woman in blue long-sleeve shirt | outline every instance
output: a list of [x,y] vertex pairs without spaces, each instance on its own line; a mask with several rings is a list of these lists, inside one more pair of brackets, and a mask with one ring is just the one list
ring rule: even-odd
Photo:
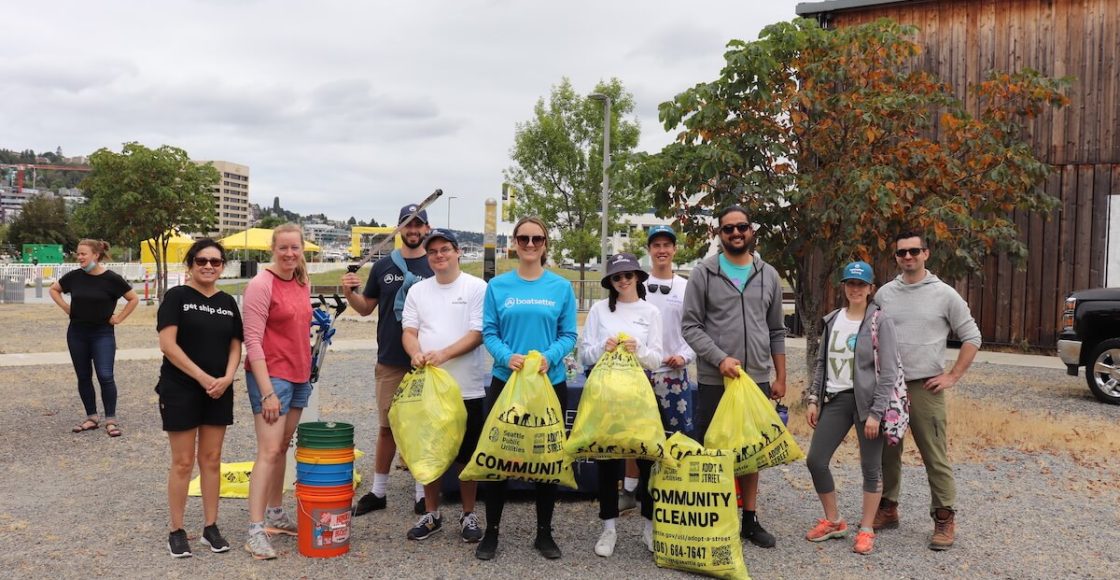
[[[513,234],[519,261],[517,270],[497,276],[488,285],[484,303],[483,342],[494,359],[493,380],[488,393],[488,407],[492,407],[513,372],[520,369],[527,354],[534,349],[544,355],[540,371],[547,374],[563,410],[567,408],[566,370],[563,360],[574,348],[577,338],[576,301],[570,282],[558,275],[543,269],[547,259],[548,229],[544,222],[537,217],[526,217],[516,223]],[[534,546],[545,558],[556,559],[562,555],[553,538],[551,525],[557,490],[556,484],[536,483],[537,532]],[[486,484],[486,532],[476,551],[476,557],[483,560],[494,559],[498,543],[499,528],[506,495],[506,485],[504,481]]]

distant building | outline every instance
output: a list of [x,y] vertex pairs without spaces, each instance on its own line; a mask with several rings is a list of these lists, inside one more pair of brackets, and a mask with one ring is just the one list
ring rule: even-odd
[[244,230],[250,227],[249,205],[250,177],[249,166],[226,161],[216,160],[213,161],[197,161],[201,164],[211,163],[219,173],[220,179],[213,189],[217,218],[216,229],[208,233],[211,237]]
[[341,228],[329,223],[304,223],[303,228],[304,234],[308,240],[324,247],[344,246],[349,243],[351,236],[350,230]]

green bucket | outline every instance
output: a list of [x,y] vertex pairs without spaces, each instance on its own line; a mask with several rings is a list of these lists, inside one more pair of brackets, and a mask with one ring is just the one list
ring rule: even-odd
[[354,428],[352,424],[337,422],[310,422],[299,424],[297,428],[297,447],[312,449],[342,449],[354,447]]

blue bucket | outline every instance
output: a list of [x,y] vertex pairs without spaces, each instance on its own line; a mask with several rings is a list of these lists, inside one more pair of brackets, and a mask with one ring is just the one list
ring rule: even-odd
[[296,462],[296,477],[298,482],[304,485],[319,486],[332,486],[352,484],[353,478],[353,462],[336,464],[315,464]]

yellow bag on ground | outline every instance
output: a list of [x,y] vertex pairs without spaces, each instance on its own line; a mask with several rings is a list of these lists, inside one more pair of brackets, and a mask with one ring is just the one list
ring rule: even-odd
[[389,422],[401,456],[416,481],[425,485],[440,478],[453,463],[465,436],[467,413],[458,384],[449,373],[438,367],[426,365],[406,374],[395,393],[389,412]]
[[[621,347],[602,355],[585,383],[575,419],[566,446],[572,459],[610,459],[633,458],[660,461],[665,457],[665,436],[659,413],[657,400],[650,383],[635,355]],[[625,335],[621,335],[618,342],[625,340]]]
[[491,481],[517,479],[532,482],[561,484],[571,488],[577,488],[565,450],[565,424],[561,406],[546,374],[539,373],[542,357],[538,351],[532,351],[526,356],[522,369],[513,373],[495,402],[485,423],[479,443],[470,462],[460,474],[460,480]]
[[[219,494],[220,498],[243,499],[248,499],[249,481],[254,461],[244,461],[246,462],[220,463]],[[188,496],[201,497],[201,491],[200,476],[197,476],[189,482]],[[354,486],[356,489],[362,479],[356,467],[354,473]],[[359,450],[355,449],[355,460],[365,455]],[[294,465],[288,467],[294,470]]]
[[804,455],[791,434],[781,420],[772,404],[751,378],[740,369],[738,379],[723,378],[725,390],[705,436],[704,444],[707,448],[730,449],[736,453],[735,474],[739,476],[755,473],[763,469],[789,463],[803,459]]
[[655,562],[658,567],[678,569],[720,578],[750,579],[743,556],[735,490],[733,453],[726,450],[705,448],[679,431],[667,440],[668,457],[676,463],[663,462],[654,466],[649,490],[653,499],[653,538]]

